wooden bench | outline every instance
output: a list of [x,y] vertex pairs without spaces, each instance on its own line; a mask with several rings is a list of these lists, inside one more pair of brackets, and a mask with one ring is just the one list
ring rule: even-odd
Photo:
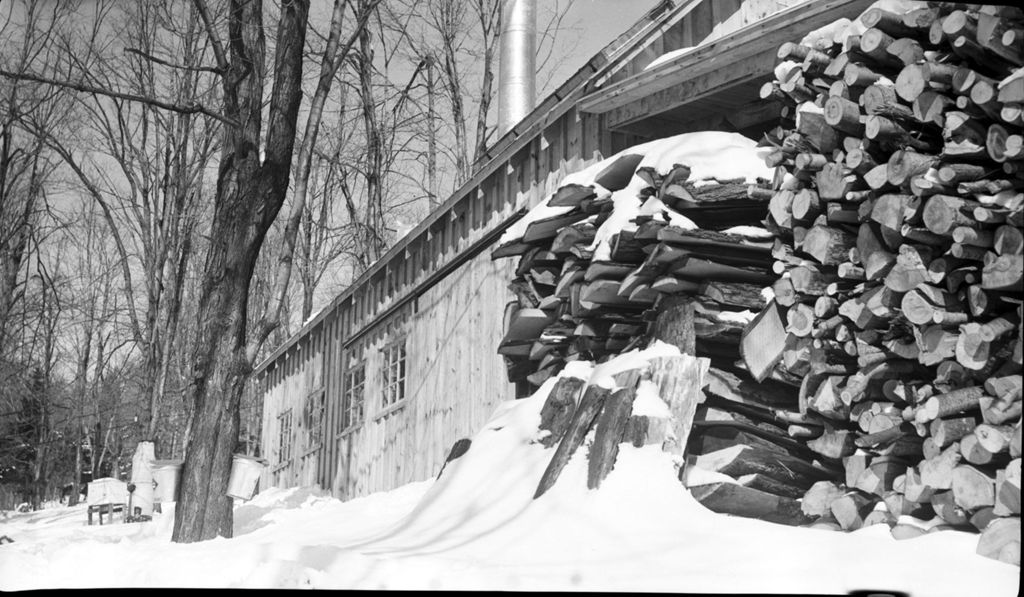
[[103,526],[103,514],[109,514],[108,522],[112,524],[114,517],[114,513],[120,511],[123,519],[126,514],[126,504],[120,503],[106,503],[102,504],[89,505],[87,512],[89,525],[93,525],[93,512],[98,513],[99,524]]

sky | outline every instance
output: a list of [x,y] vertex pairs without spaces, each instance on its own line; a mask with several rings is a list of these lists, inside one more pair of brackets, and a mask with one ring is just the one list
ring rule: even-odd
[[[556,84],[566,80],[616,37],[628,29],[652,8],[658,4],[660,0],[575,0],[570,7],[564,20],[564,26],[579,30],[566,32],[565,40],[564,60],[553,78]],[[537,0],[542,3],[552,0]],[[539,103],[544,97],[537,97]]]

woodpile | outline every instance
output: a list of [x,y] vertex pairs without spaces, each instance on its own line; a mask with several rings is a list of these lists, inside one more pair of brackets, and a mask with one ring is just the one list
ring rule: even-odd
[[[628,396],[559,379],[544,410],[542,428],[554,430],[542,443],[556,451],[536,495],[544,494],[592,427],[597,432],[589,453],[592,480],[603,478],[613,463],[607,456],[620,441],[640,445],[659,443],[686,459],[686,468],[709,470],[731,478],[731,482],[693,482],[692,493],[711,510],[796,525],[813,520],[801,511],[798,498],[819,481],[839,476],[842,468],[822,461],[819,456],[787,432],[801,421],[797,408],[796,380],[755,382],[743,368],[739,347],[747,321],[767,304],[763,291],[776,278],[771,261],[772,238],[762,227],[771,194],[769,181],[751,185],[742,180],[690,180],[690,169],[682,163],[662,172],[639,166],[641,156],[627,153],[612,161],[595,179],[595,186],[564,184],[552,196],[546,206],[569,208],[562,213],[531,221],[520,236],[500,244],[491,256],[520,258],[511,287],[518,298],[506,307],[506,334],[498,350],[506,359],[510,381],[539,386],[574,360],[603,361],[659,338],[710,362],[699,398],[672,420],[687,431],[666,434],[663,420],[631,416],[627,407],[636,388],[636,380],[618,383]],[[624,205],[620,194],[636,175],[644,182],[634,204],[658,208],[643,210],[610,237],[607,258],[596,257],[595,240],[599,229]],[[662,397],[671,403],[691,390],[661,380]],[[615,411],[616,425],[601,426],[602,412]],[[697,224],[698,229],[678,219],[682,216]]]
[[842,476],[817,482],[802,496],[802,512],[816,518],[815,526],[851,530],[875,523],[886,523],[898,539],[945,528],[981,532],[977,553],[1019,565],[1021,436],[1024,141],[1024,77],[1013,75],[1024,63],[1024,12],[1010,7],[933,3],[900,16],[874,7],[860,17],[867,28],[862,34],[779,47],[778,79],[765,85],[761,95],[785,102],[782,125],[764,138],[774,149],[766,161],[777,170],[765,225],[774,235],[774,299],[745,330],[742,352],[753,378],[798,384],[798,409],[787,432],[826,462],[843,467]]

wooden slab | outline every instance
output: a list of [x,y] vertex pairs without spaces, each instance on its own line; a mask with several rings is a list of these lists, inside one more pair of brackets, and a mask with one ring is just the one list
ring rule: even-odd
[[604,188],[612,192],[623,189],[628,185],[644,156],[641,154],[625,154],[616,159],[595,176],[594,182]]
[[580,205],[582,201],[596,197],[596,193],[592,185],[582,185],[570,183],[559,187],[548,202],[548,205],[552,207],[576,207]]
[[760,382],[767,378],[775,365],[781,360],[789,335],[786,331],[785,310],[773,300],[750,323],[743,334],[740,345],[740,353],[748,370],[755,381]]
[[589,215],[581,211],[573,210],[568,213],[541,219],[531,222],[527,227],[520,241],[524,243],[538,243],[555,238],[561,229],[565,227],[578,222],[587,218]]
[[808,524],[813,520],[802,512],[800,502],[796,499],[779,496],[756,489],[733,483],[711,483],[690,488],[694,498],[705,507],[714,512],[764,520],[777,523],[795,526]]

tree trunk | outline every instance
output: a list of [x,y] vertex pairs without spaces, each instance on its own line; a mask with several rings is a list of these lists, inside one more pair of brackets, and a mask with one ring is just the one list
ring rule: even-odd
[[182,475],[182,492],[176,511],[173,540],[177,542],[190,542],[208,539],[218,536],[231,537],[233,533],[232,499],[226,495],[232,458],[238,438],[240,400],[250,367],[246,358],[244,340],[246,299],[249,285],[247,276],[236,275],[236,279],[226,281],[207,296],[200,309],[200,335],[211,342],[198,342],[204,354],[197,354],[196,375],[190,388],[194,412]]
[[186,543],[233,535],[232,499],[226,496],[232,458],[238,439],[241,396],[251,370],[251,348],[246,345],[248,295],[253,270],[266,234],[280,210],[287,192],[301,96],[302,58],[309,6],[308,1],[296,0],[281,5],[267,129],[262,161],[260,154],[265,43],[261,3],[240,3],[230,11],[228,26],[230,33],[230,63],[213,27],[206,5],[197,0],[215,49],[218,65],[223,69],[224,109],[237,125],[224,127],[210,241],[199,294],[198,325],[192,379],[188,391],[194,408],[182,474],[181,498],[177,504],[172,540]]

